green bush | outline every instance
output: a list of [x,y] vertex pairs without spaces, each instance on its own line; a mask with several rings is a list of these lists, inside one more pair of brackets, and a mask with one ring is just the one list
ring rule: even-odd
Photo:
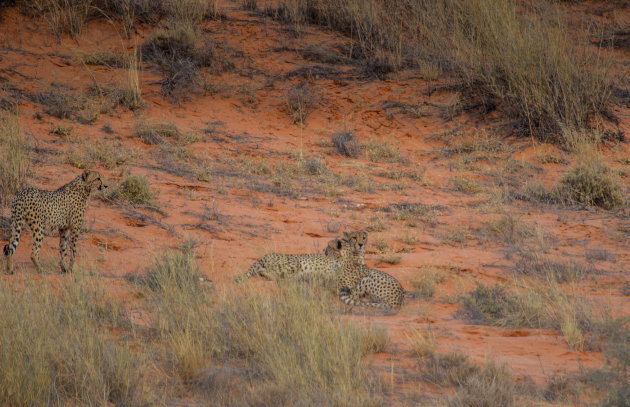
[[598,158],[590,157],[581,159],[577,164],[563,175],[559,182],[553,189],[551,193],[557,199],[566,202],[577,202],[582,204],[599,206],[605,209],[616,209],[623,208],[626,204],[626,199],[623,190],[623,186],[618,175],[606,165]]
[[106,199],[123,201],[138,204],[148,203],[152,199],[153,195],[150,185],[146,177],[144,176],[131,175],[124,178],[121,182],[116,185],[109,187],[103,194]]

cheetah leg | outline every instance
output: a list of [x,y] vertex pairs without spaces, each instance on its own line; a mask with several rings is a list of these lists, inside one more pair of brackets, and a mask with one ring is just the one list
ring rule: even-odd
[[59,244],[60,256],[60,263],[61,271],[64,273],[68,272],[68,268],[66,266],[65,262],[67,254],[67,250],[69,235],[69,229],[61,229],[60,232],[60,240]]
[[262,263],[262,259],[258,259],[251,265],[247,272],[238,277],[234,282],[238,284],[245,280],[249,278],[257,275],[261,275],[264,271],[264,267]]
[[260,264],[260,269],[257,274],[261,277],[267,280],[273,280],[275,276],[276,277],[277,277],[279,273],[278,272],[274,273],[274,272],[267,269],[264,265]]
[[80,230],[77,228],[71,228],[70,231],[70,253],[69,270],[72,271],[74,267],[76,254],[76,246],[78,239]]
[[37,272],[41,273],[43,271],[39,262],[39,250],[41,249],[43,238],[43,233],[39,226],[31,225],[31,229],[33,230],[33,242],[31,254],[31,259],[36,268]]
[[16,220],[12,218],[11,227],[11,235],[10,239],[8,243],[4,248],[4,254],[6,258],[6,272],[12,275],[13,271],[12,256],[16,250],[18,246],[24,224],[24,219],[21,218]]

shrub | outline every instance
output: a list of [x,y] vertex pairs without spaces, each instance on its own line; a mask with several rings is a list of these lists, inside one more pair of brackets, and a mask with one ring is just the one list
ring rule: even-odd
[[119,184],[109,187],[104,194],[105,198],[110,199],[124,201],[136,204],[148,203],[153,196],[149,183],[145,176],[138,176],[132,175],[124,178]]
[[171,138],[178,139],[183,135],[174,123],[164,121],[162,122],[152,122],[140,121],[135,126],[136,133],[145,144],[160,144],[164,143],[164,138]]
[[402,161],[402,157],[399,148],[395,145],[385,141],[372,141],[363,146],[366,150],[371,161],[376,162],[388,162],[393,163]]
[[356,158],[360,155],[360,151],[361,147],[359,143],[358,139],[353,131],[341,131],[336,133],[332,137],[332,142],[339,154],[347,156],[352,158]]
[[8,111],[0,110],[0,200],[0,204],[8,204],[11,198],[25,186],[26,181],[29,171],[30,164],[28,150],[29,146],[19,124],[19,120],[17,115]]
[[452,352],[454,353],[442,354],[435,353],[430,355],[424,363],[423,376],[432,383],[437,383],[447,385],[458,385],[465,382],[472,375],[476,374],[479,370],[479,366],[473,362],[465,355],[459,352]]
[[209,43],[200,48],[195,48],[195,42],[198,36],[195,27],[184,25],[176,25],[172,28],[167,30],[160,29],[154,32],[142,46],[142,54],[144,59],[157,65],[163,74],[161,84],[163,95],[178,99],[184,97],[189,90],[194,89],[197,85],[197,76],[199,68],[203,66],[211,66],[214,62],[214,47]]
[[444,280],[445,276],[433,267],[423,267],[420,275],[412,281],[412,285],[417,291],[421,298],[425,298],[432,297],[435,292],[435,285],[440,283]]
[[588,158],[580,158],[577,164],[563,175],[559,182],[553,189],[551,193],[558,200],[571,203],[576,202],[588,205],[594,205],[599,206],[605,209],[616,209],[623,208],[626,204],[626,199],[623,191],[623,187],[618,175],[606,165],[598,158],[593,157]]
[[311,111],[318,101],[319,95],[318,90],[306,83],[299,83],[288,90],[287,95],[287,105],[293,122],[297,124],[304,125],[307,117],[311,112]]
[[515,405],[517,390],[515,383],[510,373],[504,364],[498,364],[493,361],[489,361],[483,368],[478,370],[462,381],[456,394],[448,399],[448,407],[509,407]]

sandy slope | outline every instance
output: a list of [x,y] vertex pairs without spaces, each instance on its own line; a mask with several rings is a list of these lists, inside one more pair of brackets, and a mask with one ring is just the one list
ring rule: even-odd
[[[159,74],[150,66],[140,74],[146,106],[136,113],[119,109],[99,116],[93,124],[71,123],[78,138],[95,142],[117,142],[135,154],[122,167],[100,170],[113,182],[126,173],[146,175],[152,186],[159,211],[112,204],[93,198],[88,211],[88,229],[80,243],[80,263],[97,263],[105,283],[114,291],[127,292],[124,275],[142,272],[154,254],[190,238],[198,241],[198,260],[209,279],[225,287],[255,259],[268,251],[301,252],[322,251],[327,241],[345,229],[368,228],[377,217],[385,220],[385,230],[370,233],[367,262],[396,276],[408,290],[425,266],[435,266],[447,276],[431,299],[411,299],[396,316],[351,315],[347,318],[386,326],[392,340],[386,353],[375,356],[375,368],[387,373],[393,369],[397,384],[394,397],[408,391],[420,378],[406,336],[431,324],[440,351],[460,350],[481,363],[489,357],[506,362],[518,377],[530,376],[538,382],[555,373],[602,365],[599,352],[572,352],[559,332],[551,330],[508,329],[471,325],[453,316],[459,306],[450,299],[474,287],[476,282],[493,283],[506,281],[515,262],[508,245],[488,232],[487,222],[507,213],[524,224],[535,224],[549,235],[551,257],[585,262],[588,249],[605,249],[610,256],[594,265],[606,272],[581,284],[583,292],[610,303],[616,313],[630,315],[630,300],[620,290],[630,283],[629,219],[626,214],[614,214],[599,210],[578,210],[514,201],[496,207],[488,206],[498,179],[487,174],[505,163],[505,155],[496,164],[493,159],[478,161],[476,169],[457,170],[457,156],[444,156],[445,140],[435,134],[458,127],[471,134],[493,133],[493,127],[503,122],[499,112],[483,118],[465,114],[448,121],[440,117],[438,108],[427,107],[427,116],[416,118],[384,106],[384,101],[444,103],[453,95],[447,91],[425,96],[430,84],[405,71],[380,80],[361,77],[356,66],[332,65],[340,73],[310,78],[322,97],[303,128],[293,123],[286,110],[286,91],[300,79],[285,76],[297,68],[323,64],[306,60],[297,51],[312,43],[329,47],[344,41],[341,37],[316,29],[296,40],[271,21],[238,9],[231,3],[226,6],[227,20],[204,22],[204,38],[222,44],[219,54],[234,61],[235,69],[218,75],[204,74],[218,92],[193,94],[188,101],[174,105],[159,94]],[[43,91],[52,82],[63,83],[81,93],[92,83],[118,83],[126,78],[124,70],[80,65],[73,56],[79,51],[102,49],[125,52],[146,39],[152,28],[143,27],[135,40],[121,40],[114,28],[103,21],[91,22],[77,41],[65,38],[57,44],[42,20],[30,20],[10,8],[4,14],[0,36],[0,82],[17,87],[22,93]],[[328,196],[311,187],[298,188],[294,197],[252,190],[253,181],[266,177],[230,171],[230,163],[248,161],[276,165],[293,160],[296,154],[321,157],[332,172],[377,182],[376,190],[364,193],[343,185],[338,196]],[[133,132],[138,117],[172,121],[182,130],[199,133],[202,139],[187,148],[211,164],[213,172],[208,182],[159,170],[158,147],[144,145]],[[20,104],[20,120],[34,147],[32,184],[51,189],[71,180],[80,170],[65,163],[64,155],[71,143],[50,133],[51,126],[65,122],[45,114],[35,117],[44,108],[24,98]],[[540,164],[535,157],[539,151],[556,149],[527,139],[508,138],[502,141],[514,151],[508,154],[524,169],[504,176],[516,189],[532,178],[550,186],[568,166],[561,164]],[[395,163],[373,162],[364,154],[358,159],[342,158],[330,144],[330,134],[345,128],[354,130],[362,141],[383,140],[399,146],[404,161]],[[389,204],[408,202],[441,205],[435,226],[421,221],[413,228],[379,210]],[[472,194],[453,191],[448,180],[462,174],[481,181],[484,191]],[[44,278],[63,279],[56,271],[58,239],[45,239],[42,256],[51,273]],[[29,258],[31,236],[26,233],[14,258],[21,273],[35,273]],[[403,258],[397,265],[383,263],[374,243],[381,239]],[[614,166],[628,172],[615,158],[629,155],[627,142],[606,149],[606,158]],[[399,181],[381,176],[395,170],[422,173],[423,182],[408,178]],[[621,128],[630,135],[630,110],[617,107]],[[448,235],[458,230],[466,230],[463,241],[447,244]],[[214,135],[200,131],[212,122],[220,122]],[[110,136],[100,128],[107,123],[115,131]],[[415,237],[416,243],[403,243],[404,235]],[[274,284],[254,279],[247,284]]]

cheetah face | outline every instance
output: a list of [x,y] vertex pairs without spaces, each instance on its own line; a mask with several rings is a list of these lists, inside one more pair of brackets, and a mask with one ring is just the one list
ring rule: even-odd
[[358,250],[359,251],[364,252],[367,244],[367,231],[354,231],[352,232],[344,232],[344,239],[348,241],[354,250]]
[[82,175],[82,180],[86,183],[89,190],[92,191],[95,187],[99,190],[104,190],[108,186],[103,183],[101,175],[98,172],[86,170]]

